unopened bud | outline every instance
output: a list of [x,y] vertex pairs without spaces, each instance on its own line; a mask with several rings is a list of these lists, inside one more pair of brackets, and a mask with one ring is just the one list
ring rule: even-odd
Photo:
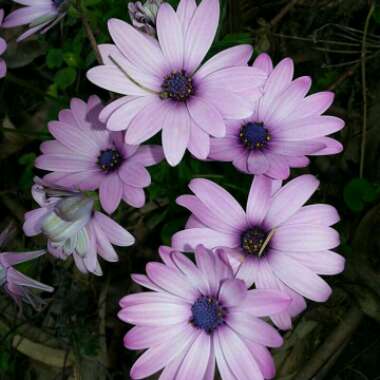
[[154,37],[156,33],[156,20],[158,12],[160,6],[163,2],[163,0],[147,0],[143,5],[142,2],[138,1],[134,3],[129,3],[128,6],[130,17],[134,26],[144,32]]
[[82,194],[80,195],[72,196],[61,200],[56,204],[55,209],[56,214],[65,221],[72,222],[79,220],[91,214],[93,209],[94,200]]

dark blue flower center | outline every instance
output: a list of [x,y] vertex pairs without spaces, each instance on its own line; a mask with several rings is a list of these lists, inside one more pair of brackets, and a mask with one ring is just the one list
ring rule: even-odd
[[162,89],[161,98],[169,98],[176,101],[184,101],[188,100],[191,95],[193,95],[194,90],[193,85],[192,78],[186,74],[183,70],[178,72],[174,72],[166,77],[162,85]]
[[239,137],[244,146],[252,150],[261,149],[267,146],[268,142],[272,139],[268,131],[264,126],[263,123],[250,122],[244,125],[243,125],[240,131]]
[[249,255],[262,256],[266,249],[262,253],[261,251],[264,244],[268,235],[269,234],[259,227],[254,227],[245,231],[241,236],[241,247],[245,253]]
[[99,155],[97,160],[97,164],[101,169],[102,171],[107,172],[111,172],[119,168],[123,161],[123,158],[121,154],[115,149],[109,149],[105,150],[102,150]]
[[226,315],[226,311],[216,298],[211,297],[202,296],[192,305],[191,312],[192,310],[192,317],[191,322],[196,328],[203,329],[206,333],[210,334],[217,328],[224,323],[224,319]]

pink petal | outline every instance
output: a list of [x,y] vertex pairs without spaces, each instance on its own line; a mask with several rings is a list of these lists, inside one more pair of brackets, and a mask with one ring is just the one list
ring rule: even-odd
[[288,123],[287,118],[290,115],[292,115],[293,111],[299,107],[301,102],[307,93],[310,89],[311,85],[311,78],[306,76],[298,78],[292,82],[286,90],[275,100],[271,106],[272,110],[267,112],[263,120],[264,124],[269,125],[273,128],[275,128],[283,123]]
[[163,160],[164,156],[163,151],[161,146],[157,145],[143,145],[145,146],[140,146],[136,152],[130,159],[134,161],[140,162],[142,165],[147,166],[151,166],[157,164],[161,161]]
[[186,107],[182,105],[177,105],[167,113],[162,134],[162,140],[163,150],[168,163],[172,166],[176,166],[182,159],[185,153],[190,137],[190,116]]
[[197,7],[196,1],[194,0],[181,0],[178,5],[177,10],[177,14],[181,24],[183,28],[184,35],[185,35],[195,11]]
[[204,160],[208,157],[210,150],[210,139],[209,134],[202,129],[193,121],[191,121],[190,133],[190,137],[188,145],[188,149],[194,156],[200,160]]
[[263,71],[268,75],[273,71],[273,64],[271,59],[269,55],[265,53],[261,53],[255,60],[252,66]]
[[338,213],[336,209],[332,206],[323,204],[314,204],[312,205],[304,206],[291,217],[287,220],[287,225],[298,224],[307,224],[320,225],[331,226],[339,222],[340,218]]
[[324,113],[332,104],[334,100],[335,94],[329,91],[319,92],[311,95],[305,98],[288,118],[288,122],[300,119],[308,118],[309,117],[318,116]]
[[126,230],[110,218],[103,214],[95,210],[94,219],[97,224],[103,231],[112,244],[120,246],[129,246],[134,244],[135,240],[133,236]]
[[206,179],[195,179],[190,182],[189,187],[199,199],[221,219],[225,221],[236,229],[240,229],[246,226],[246,219],[245,212],[237,201],[224,189],[222,187],[211,181]]
[[283,344],[283,340],[279,333],[271,326],[267,323],[260,319],[252,316],[243,312],[233,310],[228,314],[227,323],[232,329],[245,338],[259,344],[271,347],[279,347]]
[[268,349],[261,345],[255,343],[251,341],[245,341],[245,342],[251,353],[258,365],[265,379],[271,379],[275,377],[276,369],[274,361],[272,356]]
[[272,185],[271,181],[268,177],[264,176],[255,176],[252,183],[248,197],[247,208],[247,217],[250,224],[254,226],[257,225],[261,225],[266,215],[270,205],[271,191]]
[[237,137],[228,137],[222,138],[212,138],[210,141],[210,151],[209,158],[213,160],[222,161],[233,161],[236,156],[236,153],[241,151],[241,147],[238,141]]
[[30,211],[25,214],[25,221],[23,225],[23,230],[26,236],[35,236],[41,233],[41,229],[42,223],[46,215],[50,214],[50,210],[46,208],[39,208],[34,210]]
[[301,156],[311,154],[321,150],[325,147],[322,142],[315,139],[310,140],[296,141],[276,140],[270,142],[270,149],[272,153],[283,155],[297,156]]
[[299,141],[317,138],[334,133],[342,129],[345,124],[343,120],[337,117],[331,116],[316,116],[316,117],[294,121],[294,122],[286,126],[276,129],[276,136],[278,139],[282,139],[290,141]]
[[5,19],[2,25],[3,28],[9,28],[26,24],[28,24],[37,19],[43,16],[45,17],[52,16],[56,15],[57,13],[54,8],[53,4],[44,3],[39,6],[27,7],[23,7],[16,10],[9,14]]
[[123,186],[117,174],[115,172],[114,174],[108,175],[102,182],[100,186],[99,192],[100,200],[102,206],[105,211],[110,214],[114,212],[117,208],[121,200],[123,190]]
[[209,208],[203,203],[194,195],[182,195],[176,199],[176,203],[181,206],[186,208],[200,221],[206,226],[214,230],[228,234],[239,233],[239,230],[234,226],[228,223],[225,219],[221,218],[219,214],[214,213],[212,208]]
[[191,346],[180,367],[176,376],[179,379],[184,380],[203,379],[207,369],[209,361],[211,348],[211,337],[204,332],[201,332]]
[[169,4],[164,3],[159,9],[156,22],[157,35],[162,51],[169,63],[172,70],[180,70],[183,68],[184,52],[184,39],[182,29],[179,18],[173,9]]
[[169,326],[175,324],[179,324],[189,320],[191,316],[191,308],[185,304],[173,304],[163,302],[165,303],[150,303],[131,305],[122,309],[118,314],[118,318],[127,323],[134,324],[141,326]]
[[128,185],[124,184],[123,193],[122,197],[125,202],[133,207],[138,208],[140,208],[144,206],[145,202],[145,193],[143,189]]
[[214,39],[217,30],[219,19],[220,9],[218,0],[203,0],[194,13],[185,36],[185,44],[184,69],[189,73],[193,73],[198,67],[206,55]]
[[115,250],[105,234],[101,228],[95,223],[94,222],[93,227],[96,235],[97,249],[98,252],[101,257],[105,260],[109,262],[117,262],[119,259],[117,254]]
[[[113,112],[107,119],[107,129],[114,131],[119,131],[127,129],[131,124],[135,117],[141,113],[146,112],[145,110],[149,110],[150,108],[158,106],[158,101],[156,96],[151,95],[147,96],[133,98],[131,97],[129,100],[123,101],[123,104],[115,110]],[[108,115],[103,114],[103,118]],[[112,103],[107,107],[109,107],[114,103]],[[116,103],[117,101],[113,102]]]
[[222,51],[214,56],[205,63],[196,73],[196,78],[200,79],[204,78],[210,74],[222,69],[233,66],[242,66],[248,63],[249,60],[252,55],[253,51],[252,47],[249,45],[240,45]]
[[217,109],[211,104],[206,102],[201,98],[194,95],[188,103],[187,101],[187,105],[190,115],[194,122],[206,132],[211,135],[217,137],[224,137],[226,133],[226,128],[225,123],[221,115]]
[[325,145],[324,148],[312,153],[311,155],[318,156],[325,155],[329,155],[341,153],[343,150],[343,145],[338,141],[332,138],[328,137],[322,137],[314,140]]
[[248,157],[247,164],[248,170],[251,174],[255,174],[258,175],[266,173],[266,172],[269,168],[270,162],[267,158],[267,155],[259,150],[258,150],[250,152]]
[[287,310],[292,300],[285,292],[274,289],[256,289],[248,291],[248,292],[243,304],[239,306],[238,310],[242,312],[250,314],[256,317],[262,317],[271,316]]
[[273,197],[271,206],[265,219],[265,223],[272,228],[279,226],[285,222],[301,208],[304,204],[309,199],[319,186],[319,182],[313,175],[302,175],[289,182],[276,193]]
[[[230,328],[225,328],[217,331],[221,347],[228,366],[235,376],[236,379],[243,380],[264,380],[264,379],[258,366],[247,347],[238,335]],[[244,356],[244,360],[240,359]]]
[[244,281],[240,280],[233,279],[229,280],[225,280],[222,284],[220,288],[219,298],[222,302],[224,306],[231,307],[236,306],[243,302],[247,294],[247,289]]
[[287,179],[290,175],[290,169],[287,157],[272,153],[268,153],[266,157],[269,163],[270,164],[268,169],[265,174],[270,177],[274,179],[281,180]]
[[321,251],[336,248],[340,243],[339,234],[333,229],[329,227],[314,225],[287,225],[277,228],[271,240],[271,248],[286,251],[299,251],[303,252],[314,251]]
[[38,250],[40,251],[23,252],[17,253],[19,252],[3,252],[0,256],[0,260],[2,261],[2,265],[8,266],[12,266],[21,263],[29,261],[39,257],[45,254],[47,252],[44,250]]
[[[108,105],[103,108],[99,115],[99,121],[103,123],[106,123],[112,114],[123,105],[137,98],[138,97],[127,96],[123,96],[111,102]],[[145,99],[145,96],[140,98]]]
[[189,302],[194,302],[199,294],[199,292],[191,286],[191,285],[181,273],[177,270],[170,268],[163,264],[151,262],[147,264],[146,270],[149,277],[153,282],[170,293],[178,296]]
[[178,357],[183,357],[184,354],[193,343],[198,335],[191,326],[187,326],[183,331],[176,336],[169,342],[157,346],[153,346],[140,357],[133,366],[131,370],[131,379],[143,379],[157,372]]
[[149,94],[147,91],[138,86],[134,83],[117,67],[113,65],[102,65],[91,68],[86,75],[88,80],[94,84],[109,91],[114,92],[125,95],[145,96]]
[[73,172],[89,170],[93,170],[97,168],[95,163],[85,158],[69,156],[62,154],[51,154],[39,156],[36,160],[35,166],[41,169],[53,171],[66,172]]
[[307,298],[317,302],[325,302],[331,294],[331,289],[328,284],[312,271],[294,260],[282,254],[274,254],[269,257],[270,264],[277,276],[289,287]]
[[110,19],[108,22],[109,31],[113,40],[122,53],[137,67],[146,72],[159,77],[162,75],[162,70],[166,69],[166,64],[165,59],[158,45],[145,36],[127,23],[118,19]]
[[131,160],[127,160],[121,167],[118,172],[119,176],[124,183],[131,186],[143,188],[149,186],[151,182],[151,178],[149,172],[145,168],[145,167],[140,164],[136,162]]
[[130,123],[125,136],[125,143],[132,145],[138,145],[143,142],[147,140],[153,136],[162,129],[166,122],[166,117],[171,111],[172,113],[172,108],[169,102],[158,100],[149,104],[141,111],[137,115]]
[[294,69],[293,61],[289,58],[285,58],[276,66],[270,75],[266,82],[264,89],[264,95],[261,102],[258,112],[258,116],[260,120],[264,120],[267,114],[272,111],[272,105],[277,96],[281,94],[289,85],[293,77]]
[[317,252],[286,252],[285,254],[293,259],[297,261],[301,264],[307,267],[317,274],[326,275],[334,275],[343,272],[345,265],[345,259],[340,255],[334,252],[330,251],[321,251]]

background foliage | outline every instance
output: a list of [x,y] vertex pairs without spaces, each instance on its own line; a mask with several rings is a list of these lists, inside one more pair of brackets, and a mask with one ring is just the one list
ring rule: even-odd
[[[334,157],[313,158],[310,168],[292,171],[293,176],[306,172],[316,173],[322,184],[313,201],[333,204],[339,210],[342,220],[338,226],[342,239],[340,251],[348,260],[347,270],[340,276],[330,279],[335,292],[327,304],[310,304],[309,310],[295,322],[295,330],[286,334],[286,345],[275,352],[279,370],[276,380],[307,380],[310,374],[317,380],[380,380],[380,239],[380,76],[379,72],[380,40],[380,6],[365,0],[222,0],[223,20],[211,54],[237,43],[252,43],[256,53],[268,51],[276,63],[284,56],[294,57],[297,76],[312,75],[314,91],[333,89],[338,96],[330,112],[345,119],[347,126],[338,136],[345,146],[344,154]],[[17,311],[6,296],[0,295],[0,379],[129,379],[128,371],[138,354],[123,349],[122,338],[128,327],[116,319],[118,301],[124,294],[142,290],[131,282],[129,273],[143,271],[146,261],[157,260],[157,249],[160,244],[170,244],[170,235],[183,227],[188,213],[175,204],[176,197],[187,192],[187,185],[192,177],[205,177],[220,183],[243,202],[246,198],[251,177],[237,172],[231,165],[196,161],[189,156],[177,167],[171,169],[165,162],[150,169],[152,181],[146,206],[139,211],[122,205],[114,217],[137,237],[137,244],[133,247],[119,250],[120,264],[102,263],[105,274],[103,278],[87,277],[78,273],[69,262],[58,262],[49,256],[18,268],[52,285],[57,289],[43,310],[37,313],[26,308],[23,316],[17,316]],[[0,228],[12,220],[17,228],[16,236],[8,243],[8,251],[41,248],[44,244],[43,238],[25,239],[21,230],[24,212],[34,207],[30,192],[33,176],[40,173],[32,166],[42,140],[49,139],[46,122],[56,119],[59,110],[67,107],[72,96],[86,99],[95,92],[107,101],[110,95],[94,87],[85,79],[85,72],[97,63],[83,27],[83,16],[73,5],[64,21],[44,36],[34,37],[19,45],[14,42],[20,30],[1,30],[2,35],[11,43],[6,58],[10,72],[0,85]],[[110,41],[105,24],[111,16],[128,20],[127,0],[80,0],[98,43]],[[370,23],[365,50],[363,48],[363,31],[366,18]],[[10,1],[0,0],[0,6],[9,12],[13,7]],[[363,103],[367,103],[368,119],[363,121]],[[362,143],[365,147],[365,160],[361,159]],[[363,68],[367,78],[363,82]],[[364,172],[360,176],[361,161]]]

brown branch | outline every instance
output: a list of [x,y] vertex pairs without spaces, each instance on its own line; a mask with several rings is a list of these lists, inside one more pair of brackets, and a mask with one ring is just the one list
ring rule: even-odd
[[331,91],[333,91],[342,84],[345,80],[349,78],[353,75],[360,65],[361,64],[357,63],[344,72],[342,75],[340,75],[336,81],[330,85],[328,89]]
[[277,15],[270,21],[270,25],[273,27],[277,25],[286,15],[297,3],[300,0],[291,0],[287,5],[283,7]]
[[346,316],[333,332],[328,337],[324,343],[319,348],[314,355],[295,377],[298,379],[307,380],[311,380],[318,372],[331,358],[352,335],[359,326],[363,318],[364,314],[357,306],[353,306],[347,313]]
[[367,128],[367,94],[366,71],[366,62],[367,46],[366,48],[368,30],[370,21],[373,13],[375,9],[375,3],[373,2],[368,13],[366,20],[363,34],[362,45],[361,61],[362,75],[362,85],[363,107],[363,117],[362,138],[361,147],[360,170],[360,178],[362,178],[364,173],[364,167],[366,146]]

